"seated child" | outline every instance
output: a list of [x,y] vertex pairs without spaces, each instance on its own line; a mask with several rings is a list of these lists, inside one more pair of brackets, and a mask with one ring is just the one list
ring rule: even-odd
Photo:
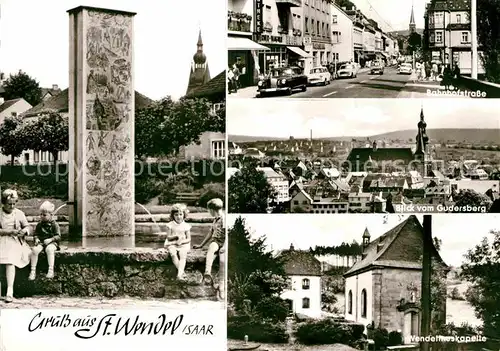
[[30,257],[31,265],[31,272],[29,276],[29,280],[34,280],[36,277],[36,268],[38,261],[38,257],[41,251],[45,250],[47,256],[48,266],[48,272],[46,276],[48,278],[54,278],[54,271],[55,251],[59,250],[60,230],[59,224],[51,217],[56,207],[51,202],[45,201],[40,207],[40,218],[41,220],[37,225],[34,232],[34,247],[32,247],[32,252]]
[[213,199],[208,202],[207,207],[211,215],[214,219],[211,229],[200,245],[193,246],[193,248],[198,249],[204,247],[208,242],[209,244],[206,256],[206,264],[204,278],[205,283],[214,284],[214,282],[211,274],[213,262],[215,258],[215,255],[219,250],[224,248],[226,232],[225,231],[224,221],[222,209],[223,209],[223,204],[222,200],[217,198],[218,199]]
[[177,279],[184,280],[185,278],[185,270],[187,255],[190,249],[191,237],[190,231],[191,225],[185,222],[186,217],[188,213],[187,207],[181,204],[176,204],[172,206],[171,213],[171,220],[167,225],[167,237],[164,244],[170,255],[174,264],[178,271],[177,275]]

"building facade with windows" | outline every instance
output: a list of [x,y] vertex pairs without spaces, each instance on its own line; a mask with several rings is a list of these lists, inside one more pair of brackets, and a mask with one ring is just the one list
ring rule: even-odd
[[270,167],[258,167],[257,170],[262,171],[265,175],[268,182],[275,190],[277,194],[275,202],[279,203],[283,203],[289,201],[290,197],[289,196],[289,184],[287,178],[282,174],[276,171]]
[[305,67],[306,71],[316,66],[326,66],[328,63],[333,62],[332,55],[332,45],[331,41],[332,36],[331,23],[332,21],[330,3],[325,0],[304,0],[303,10],[304,44],[304,50],[311,56],[305,60]]
[[321,262],[317,259],[310,252],[297,250],[291,245],[289,250],[285,250],[279,253],[280,257],[285,261],[285,272],[289,280],[289,287],[282,293],[281,298],[287,301],[291,312],[295,314],[300,314],[312,318],[317,318],[321,317],[321,283],[322,267]]
[[[331,28],[332,30],[332,56],[333,62],[345,62],[354,60],[355,41],[354,37],[356,34],[351,17],[345,13],[342,9],[334,4],[330,4],[330,9],[332,20]],[[360,46],[362,43],[362,32],[360,32],[358,38]],[[357,49],[362,49],[362,45],[361,47]]]
[[[401,331],[406,342],[410,342],[410,337],[420,335],[421,303],[420,305],[423,243],[424,230],[422,226],[415,216],[410,216],[404,221],[373,241],[367,229],[363,233],[362,238],[363,248],[362,259],[354,264],[344,275],[346,279],[345,288],[345,318],[350,321],[354,321],[366,325],[374,324],[375,328],[384,328],[390,331]],[[446,321],[446,291],[434,302],[440,307],[436,317]],[[443,269],[441,274],[445,275],[449,270],[433,245],[431,256]]]
[[[453,66],[457,65],[460,69],[461,74],[471,74],[472,61],[471,50],[471,38],[470,9],[470,0],[433,0],[427,4],[425,14],[425,28],[424,32],[426,48],[430,53],[433,60],[437,60]],[[478,62],[478,73],[484,73],[484,69],[479,59]],[[481,47],[479,42],[478,53],[481,56]]]

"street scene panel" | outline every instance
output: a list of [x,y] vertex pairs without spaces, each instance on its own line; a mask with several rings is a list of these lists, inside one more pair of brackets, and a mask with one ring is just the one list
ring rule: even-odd
[[[97,7],[81,6],[76,0],[68,2],[23,0],[1,4],[0,144],[0,308],[120,308],[135,305],[146,308],[177,309],[189,306],[225,310],[225,231],[224,227],[225,191],[225,99],[226,93],[225,58],[216,53],[225,51],[224,1],[209,4],[199,1],[179,6],[169,2],[141,4],[134,1],[93,1]],[[153,40],[160,33],[166,33],[170,44],[163,46]],[[20,18],[30,24],[28,33],[18,29]],[[178,18],[184,18],[182,31],[178,32]],[[51,55],[33,55],[33,52],[51,52]],[[32,45],[25,46],[27,34]]]
[[229,92],[231,98],[278,97],[309,98],[410,98],[441,97],[500,98],[500,79],[497,60],[499,36],[494,23],[500,12],[497,6],[488,6],[493,1],[461,0],[390,0],[374,3],[367,0],[289,0],[228,0],[228,64]]
[[255,105],[248,99],[230,101],[228,122],[228,204],[230,213],[412,213],[439,212],[446,213],[499,212],[500,158],[500,122],[497,115],[495,100],[457,99],[454,104],[446,104],[446,99],[419,101],[415,99],[395,100],[330,100],[310,102],[303,100],[267,100]]
[[[228,217],[229,252],[228,271],[228,345],[233,350],[361,350],[497,350],[500,343],[497,313],[500,306],[495,303],[483,308],[490,301],[498,301],[496,272],[500,267],[496,257],[500,253],[495,243],[499,240],[499,215],[360,215],[355,218],[347,215],[331,216],[298,215],[294,216],[235,215]],[[470,230],[470,223],[475,223],[473,236]]]

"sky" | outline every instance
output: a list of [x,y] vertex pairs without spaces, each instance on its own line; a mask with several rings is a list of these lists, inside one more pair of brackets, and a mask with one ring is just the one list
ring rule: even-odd
[[498,117],[498,102],[493,100],[454,99],[452,104],[450,99],[426,99],[422,101],[418,99],[325,99],[321,100],[289,99],[282,100],[276,99],[260,100],[255,104],[255,100],[243,99],[233,99],[227,104],[228,115],[227,129],[229,134],[233,135],[287,138],[291,136],[298,138],[308,138],[312,128],[314,138],[321,138],[342,136],[365,137],[393,131],[415,129],[419,119],[422,105],[428,129],[441,128],[500,128],[500,121]]
[[416,27],[423,29],[424,27],[424,16],[426,3],[431,2],[428,0],[350,0],[369,18],[371,18],[378,22],[380,27],[385,31],[408,30],[409,26],[412,5],[413,3]]
[[[390,215],[384,225],[384,215],[364,215],[361,221],[357,215],[309,215],[305,214],[289,215],[249,214],[241,216],[245,221],[251,235],[255,239],[266,235],[266,242],[270,251],[275,251],[289,248],[292,243],[296,249],[305,250],[315,246],[332,246],[339,245],[343,242],[351,243],[354,239],[361,244],[363,229],[368,228],[372,241],[406,219],[407,215]],[[441,256],[447,265],[457,267],[463,262],[463,255],[470,249],[481,242],[484,236],[489,236],[490,230],[500,229],[500,215],[460,214],[432,215],[432,235],[442,240]],[[240,215],[228,215],[227,222],[229,228]],[[423,215],[416,215],[422,224]],[[469,224],[474,223],[473,231]]]
[[186,1],[162,0],[0,0],[1,9],[0,28],[0,71],[7,74],[16,73],[21,69],[39,81],[41,87],[51,88],[53,84],[58,84],[63,90],[69,86],[68,68],[69,64],[69,17],[66,11],[75,7],[82,5],[136,12],[134,21],[135,73],[135,90],[155,100],[170,95],[176,99],[185,94],[193,55],[196,53],[199,28],[201,28],[205,52],[212,77],[214,77],[226,68],[226,29],[227,25],[226,0],[192,0]]

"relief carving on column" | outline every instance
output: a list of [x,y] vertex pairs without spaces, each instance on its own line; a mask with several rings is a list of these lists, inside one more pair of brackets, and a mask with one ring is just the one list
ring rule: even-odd
[[85,170],[87,198],[86,228],[89,235],[117,235],[132,234],[135,219],[131,216],[133,205],[133,170],[130,165],[134,162],[132,147],[133,137],[129,132],[134,129],[129,125],[133,111],[132,60],[132,18],[124,15],[89,11],[86,38],[86,74],[87,79],[86,90],[86,157]]

